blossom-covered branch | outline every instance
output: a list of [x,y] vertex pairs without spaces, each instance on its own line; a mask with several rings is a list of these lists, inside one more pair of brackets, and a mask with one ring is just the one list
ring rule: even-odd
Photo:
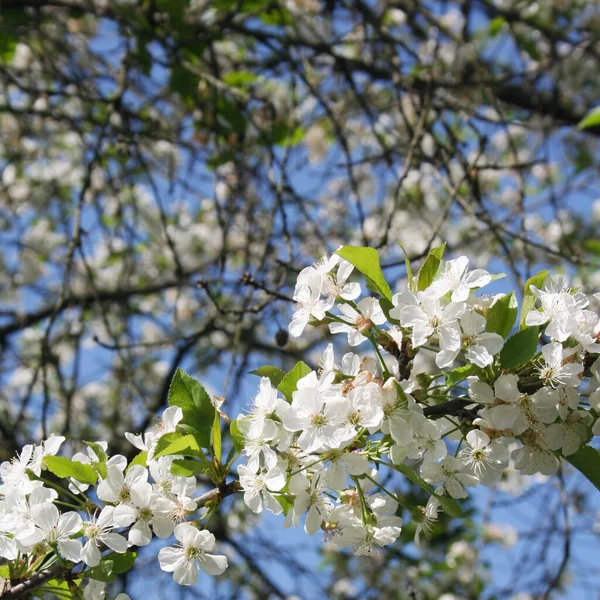
[[[69,458],[58,456],[65,437],[53,435],[38,445],[26,445],[15,459],[0,464],[0,555],[8,561],[2,574],[9,580],[8,597],[17,598],[31,590],[90,581],[84,590],[94,590],[108,574],[120,574],[132,568],[137,555],[130,549],[175,535],[176,545],[159,550],[159,565],[181,585],[194,585],[200,570],[217,577],[229,566],[225,555],[214,554],[215,536],[206,527],[227,496],[241,492],[249,511],[285,514],[284,527],[303,525],[308,536],[321,530],[338,550],[349,548],[356,556],[371,556],[397,540],[403,528],[402,511],[407,509],[416,523],[415,542],[429,533],[441,510],[454,518],[464,516],[460,502],[472,486],[496,486],[509,466],[524,474],[553,475],[563,460],[571,462],[599,488],[600,454],[587,443],[600,432],[598,413],[600,406],[600,319],[584,293],[570,288],[565,278],[541,273],[527,281],[520,316],[515,294],[477,295],[493,278],[483,269],[470,270],[466,256],[443,261],[444,246],[433,249],[415,276],[412,271],[395,294],[381,271],[377,254],[372,248],[347,246],[300,272],[294,295],[297,308],[288,330],[297,337],[308,327],[327,323],[331,334],[344,334],[350,346],[368,348],[362,355],[350,351],[337,360],[332,342],[326,347],[317,371],[300,361],[288,374],[273,365],[253,371],[262,378],[250,410],[233,421],[221,412],[221,399],[211,399],[199,382],[179,369],[169,387],[169,405],[158,424],[141,435],[126,433],[125,437],[140,453],[129,462],[123,455],[108,456],[106,442],[85,442],[88,449]],[[429,495],[425,506],[405,504],[385,471],[419,486]],[[197,495],[199,475],[213,482],[214,488]],[[222,440],[222,421],[228,424],[230,441],[226,457]],[[365,297],[356,273],[366,277],[371,293]]]

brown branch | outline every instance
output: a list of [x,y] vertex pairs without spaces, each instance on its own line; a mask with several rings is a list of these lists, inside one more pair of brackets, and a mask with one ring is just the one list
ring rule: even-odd
[[449,415],[465,418],[472,420],[478,416],[472,411],[466,410],[466,407],[474,403],[470,400],[465,400],[461,398],[457,398],[437,405],[425,407],[423,410],[423,414],[427,417],[436,418]]
[[1,598],[9,600],[20,598],[29,592],[45,583],[51,579],[59,577],[63,568],[60,564],[56,563],[49,568],[41,571],[32,576],[28,579],[14,586],[9,590],[0,596]]

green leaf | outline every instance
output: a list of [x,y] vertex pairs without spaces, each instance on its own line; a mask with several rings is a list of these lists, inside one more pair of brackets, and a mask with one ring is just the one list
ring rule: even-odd
[[404,255],[405,265],[408,281],[408,287],[410,291],[416,291],[415,287],[414,276],[411,264],[409,259],[408,254],[400,242],[398,243]]
[[582,243],[583,247],[588,251],[596,255],[600,255],[600,240],[592,239],[585,239]]
[[256,12],[260,14],[264,11],[267,4],[267,0],[213,0],[210,6],[216,10],[224,10],[222,11],[230,10],[235,8],[236,14],[242,14],[250,12]]
[[367,277],[367,284],[371,284],[371,288],[385,298],[391,301],[392,297],[391,290],[381,270],[378,252],[374,248],[353,246],[345,246],[334,252],[349,262],[360,272]]
[[208,473],[210,469],[210,465],[206,459],[202,460],[180,459],[175,459],[172,464],[170,470],[172,475],[189,477],[201,474]]
[[269,142],[270,144],[271,140],[274,144],[293,147],[300,143],[304,137],[305,131],[301,126],[292,126],[285,121],[276,121],[273,125]]
[[506,21],[504,17],[498,16],[490,21],[489,28],[489,33],[490,37],[495,37],[502,29]]
[[213,450],[214,456],[219,463],[221,462],[222,448],[222,440],[221,431],[220,416],[218,412],[215,412],[215,418],[213,424],[211,436],[211,443]]
[[524,287],[524,295],[521,309],[520,324],[520,329],[524,329],[526,327],[525,323],[526,317],[530,310],[535,308],[536,297],[531,290],[530,287],[532,285],[538,289],[542,287],[549,273],[548,269],[538,273],[534,276],[528,279]]
[[210,448],[212,428],[215,416],[215,409],[209,396],[200,382],[189,375],[181,369],[177,369],[170,386],[168,401],[170,406],[178,406],[182,408],[183,416],[181,423],[191,433],[195,435],[199,445],[204,448]]
[[594,127],[600,126],[600,106],[589,111],[576,127],[581,130],[589,128]]
[[99,581],[107,583],[115,582],[116,576],[113,572],[113,561],[103,558],[98,565],[84,572],[86,577]]
[[18,39],[12,32],[3,29],[2,35],[0,35],[0,64],[9,64],[14,57],[16,50]]
[[73,478],[78,481],[85,484],[92,485],[96,484],[97,476],[96,472],[91,465],[73,461],[65,457],[53,456],[45,456],[43,460],[46,467],[55,475],[61,478]]
[[246,71],[233,71],[224,75],[222,79],[226,84],[232,86],[232,87],[247,88],[258,80],[258,76],[252,72]]
[[403,464],[395,465],[397,464],[386,463],[386,465],[393,468],[407,477],[411,481],[429,493],[435,496],[446,513],[453,517],[462,518],[466,515],[459,503],[454,499],[448,496],[444,496],[436,494],[432,486],[430,485],[417,475],[415,471],[407,465]]
[[106,462],[94,462],[96,463],[92,463],[93,468],[96,470],[101,479],[106,479],[107,475],[107,467]]
[[293,26],[295,22],[295,16],[281,4],[273,5],[273,9],[263,9],[260,13],[259,17],[265,25],[282,27],[283,26]]
[[509,338],[506,342],[500,353],[499,361],[502,369],[511,370],[523,365],[533,358],[536,353],[539,335],[539,329],[536,325],[535,327],[526,327]]
[[42,594],[40,597],[45,598],[45,594],[49,593],[58,598],[73,599],[74,597],[69,588],[69,584],[67,581],[55,579],[51,579],[43,584],[43,586],[38,587],[38,592]]
[[157,442],[153,458],[156,459],[162,456],[173,455],[178,454],[196,456],[200,453],[200,448],[194,435],[190,434],[184,434],[176,432],[173,432],[162,435]]
[[445,374],[446,382],[448,386],[454,386],[463,381],[468,377],[474,375],[479,375],[482,369],[476,365],[472,364],[468,364],[459,367]]
[[163,12],[167,14],[173,25],[180,26],[183,22],[185,11],[190,6],[190,0],[156,0],[156,9],[162,13]]
[[379,302],[381,308],[388,321],[395,324],[399,324],[398,320],[391,317],[390,312],[394,307],[392,302],[385,298],[381,298]]
[[126,470],[128,471],[132,466],[136,465],[140,465],[144,467],[148,466],[147,465],[147,451],[143,451],[134,457],[128,466]]
[[172,91],[180,94],[183,100],[191,105],[197,89],[199,78],[194,75],[179,63],[172,64],[169,86]]
[[284,516],[287,516],[288,513],[293,506],[293,502],[290,502],[283,494],[279,494],[275,496],[274,496],[277,501],[281,506],[282,507]]
[[92,449],[98,458],[99,462],[105,462],[108,460],[108,456],[106,452],[100,444],[94,442],[83,440],[84,443]]
[[216,102],[217,112],[217,117],[218,121],[221,126],[226,126],[234,132],[240,135],[244,133],[247,125],[247,119],[242,111],[235,102],[223,97],[219,97]]
[[208,159],[206,164],[209,169],[214,170],[218,167],[226,163],[235,159],[235,153],[231,150],[225,150],[221,152],[216,152],[211,155]]
[[105,557],[105,559],[112,561],[112,574],[122,574],[128,572],[133,566],[137,558],[137,553],[132,551],[128,551],[124,553],[112,552]]
[[245,444],[245,440],[243,435],[239,429],[236,419],[230,423],[230,434],[232,438],[235,451],[237,454],[243,450]]
[[574,453],[563,458],[578,470],[600,491],[600,452],[591,446],[584,446]]
[[498,334],[505,338],[509,335],[516,320],[518,312],[518,304],[514,291],[497,299],[491,307],[487,310],[486,317],[486,331]]
[[92,463],[93,468],[95,468],[102,479],[105,479],[107,476],[107,470],[106,463],[108,459],[108,455],[101,445],[97,443],[83,440],[85,444],[91,448],[94,452],[98,458],[98,462]]
[[285,375],[285,372],[281,369],[275,366],[265,365],[256,370],[250,371],[250,373],[261,377],[268,377],[274,387],[277,387]]
[[430,286],[439,268],[444,252],[446,244],[444,242],[443,244],[431,250],[428,255],[425,261],[419,270],[417,278],[417,289],[420,291],[424,290]]
[[313,370],[305,363],[301,361],[294,366],[294,368],[283,377],[278,386],[278,389],[290,403],[292,399],[292,394],[297,388],[297,383],[300,379],[309,374]]

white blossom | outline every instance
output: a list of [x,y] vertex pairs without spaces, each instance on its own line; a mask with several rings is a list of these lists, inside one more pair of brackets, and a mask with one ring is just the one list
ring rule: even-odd
[[84,535],[87,540],[82,549],[81,558],[88,566],[93,567],[99,564],[101,556],[100,544],[104,544],[112,550],[119,553],[126,552],[128,545],[127,540],[121,535],[112,531],[115,527],[113,519],[115,507],[110,506],[105,506],[100,513],[97,518],[93,517],[88,521],[84,523]]
[[362,299],[357,305],[357,310],[348,304],[343,304],[339,306],[343,322],[336,321],[329,323],[329,328],[331,333],[348,333],[348,343],[352,346],[356,346],[367,340],[366,334],[371,331],[374,325],[381,325],[386,322],[386,318],[378,302],[375,298],[368,297]]
[[471,289],[480,288],[486,285],[490,282],[491,278],[490,274],[486,271],[482,269],[476,269],[472,271],[468,271],[468,265],[469,261],[467,257],[462,256],[453,260],[447,261],[434,281],[424,292],[430,299],[438,299],[451,291],[451,302],[463,302],[467,300]]
[[285,485],[286,479],[284,471],[279,467],[275,466],[267,471],[257,473],[244,465],[239,465],[238,470],[240,478],[240,484],[244,492],[244,501],[251,510],[256,513],[261,513],[264,505],[271,512],[275,514],[280,514],[283,510],[280,504],[271,493],[271,491],[276,492],[282,489]]
[[25,547],[32,547],[37,544],[44,543],[52,547],[56,546],[59,553],[62,557],[76,563],[81,560],[82,542],[71,538],[82,529],[82,520],[79,514],[73,511],[60,514],[58,508],[50,502],[43,502],[32,507],[31,512],[32,518],[35,525],[35,532],[20,540],[21,544]]
[[180,545],[160,549],[158,557],[161,569],[168,572],[173,572],[174,580],[181,585],[194,585],[197,580],[199,569],[201,569],[210,575],[221,575],[229,565],[226,556],[209,554],[213,550],[215,543],[214,535],[204,530],[199,530],[186,523],[181,523],[175,527],[174,534]]

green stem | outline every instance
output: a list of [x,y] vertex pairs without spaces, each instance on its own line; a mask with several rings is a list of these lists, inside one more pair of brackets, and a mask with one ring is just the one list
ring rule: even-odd
[[368,511],[365,497],[359,481],[357,477],[352,477],[353,481],[355,482],[361,503],[362,511],[362,516],[363,524],[365,525],[369,524],[369,519],[367,509]]
[[50,486],[56,490],[56,491],[61,492],[75,500],[82,507],[84,507],[88,500],[87,496],[84,495],[85,500],[83,500],[79,497],[63,487],[48,480],[42,477],[38,477],[38,481],[39,480]]
[[389,370],[388,372],[387,366],[379,349],[377,343],[373,340],[371,336],[367,336],[374,349],[376,354],[377,354],[383,373],[386,378],[387,379],[390,375]]
[[319,459],[291,473],[290,472],[290,477],[299,473],[317,464],[326,460],[326,457],[323,457]]
[[67,502],[56,500],[54,500],[54,504],[59,504],[59,505],[75,509],[76,510],[81,510],[81,506],[78,506]]
[[394,494],[388,490],[382,485],[370,476],[367,474],[365,474],[365,477],[375,484],[379,489],[389,496],[405,509],[410,511],[411,509],[410,507],[399,500],[398,496]]

